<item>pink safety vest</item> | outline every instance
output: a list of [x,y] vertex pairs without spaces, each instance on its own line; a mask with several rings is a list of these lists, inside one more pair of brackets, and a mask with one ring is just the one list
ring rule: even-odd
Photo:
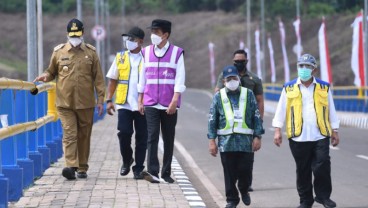
[[[154,45],[146,46],[142,51],[144,58],[145,71],[146,85],[144,91],[144,96],[143,98],[145,106],[152,106],[157,104],[161,104],[163,106],[168,107],[173,97],[174,93],[174,89],[176,73],[177,64],[180,56],[184,51],[183,49],[176,46],[170,44],[168,49],[163,57],[157,57],[154,52]],[[177,107],[180,107],[181,97],[179,97]]]

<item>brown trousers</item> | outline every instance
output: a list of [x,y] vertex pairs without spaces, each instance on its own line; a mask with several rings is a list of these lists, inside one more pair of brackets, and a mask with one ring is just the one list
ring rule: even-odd
[[82,109],[75,110],[58,107],[57,109],[61,120],[63,131],[63,147],[65,162],[66,167],[77,167],[79,172],[86,172],[88,169],[88,161],[90,150],[90,140],[93,122],[94,108]]

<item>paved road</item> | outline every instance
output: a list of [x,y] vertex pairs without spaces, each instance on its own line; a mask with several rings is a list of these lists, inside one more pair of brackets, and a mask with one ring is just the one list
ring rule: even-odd
[[[179,112],[179,121],[177,127],[177,133],[176,137],[178,142],[176,153],[178,160],[200,194],[208,207],[224,206],[225,202],[223,178],[223,174],[219,156],[215,158],[209,155],[208,150],[208,142],[206,138],[207,128],[207,115],[211,99],[210,94],[203,91],[189,89],[185,92],[182,106]],[[267,208],[266,207],[278,208],[296,207],[300,204],[296,189],[295,180],[295,165],[286,140],[279,149],[272,143],[273,133],[271,126],[271,122],[273,115],[269,113],[265,115],[264,124],[266,132],[262,140],[262,149],[255,154],[254,177],[253,185],[255,192],[251,193],[252,201],[251,207]],[[368,130],[346,127],[341,127],[340,132],[341,142],[338,148],[331,150],[333,190],[331,198],[337,202],[338,207],[353,208],[368,208]],[[323,207],[315,203],[314,208]],[[243,204],[239,207],[246,207]]]

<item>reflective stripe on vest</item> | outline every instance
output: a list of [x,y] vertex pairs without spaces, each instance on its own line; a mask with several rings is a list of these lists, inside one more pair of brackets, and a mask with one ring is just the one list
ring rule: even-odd
[[[174,90],[176,74],[177,65],[179,58],[183,53],[183,49],[173,45],[169,45],[168,49],[162,57],[157,57],[154,52],[154,46],[150,45],[143,49],[145,69],[146,86],[144,90],[143,100],[145,106],[152,106],[158,104],[166,107],[170,105],[172,98],[174,95]],[[179,96],[177,107],[180,107],[181,100],[181,96]]]
[[217,134],[220,135],[227,135],[235,133],[246,134],[253,135],[254,130],[253,129],[249,129],[246,123],[245,122],[245,118],[247,99],[247,89],[242,87],[241,86],[241,91],[239,99],[239,110],[242,114],[242,122],[234,122],[234,113],[229,99],[226,92],[226,89],[224,88],[221,89],[220,92],[222,104],[224,110],[226,121],[226,126],[222,129],[217,130]]
[[[129,86],[129,82],[131,71],[131,67],[129,55],[129,51],[125,51],[124,53],[120,52],[116,54],[116,60],[117,68],[119,72],[119,76],[118,83],[116,91],[116,104],[125,104],[127,99]],[[138,67],[138,71],[140,71],[142,66],[142,59]]]
[[[300,136],[302,132],[303,123],[302,112],[302,95],[299,88],[298,84],[294,84],[285,86],[285,90],[287,99],[286,114],[286,131],[288,139]],[[329,86],[322,83],[316,82],[313,95],[314,101],[314,107],[316,115],[317,121],[317,125],[320,131],[321,135],[328,137],[332,136],[331,135],[331,128],[329,118],[328,94]]]

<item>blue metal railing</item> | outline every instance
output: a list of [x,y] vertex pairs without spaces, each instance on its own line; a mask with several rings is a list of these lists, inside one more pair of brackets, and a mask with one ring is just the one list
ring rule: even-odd
[[[365,95],[368,95],[368,87],[362,87],[362,88],[350,86],[343,87],[339,86],[337,87],[333,87],[332,89],[335,107],[339,111],[355,112],[359,112],[368,113],[368,97]],[[282,85],[276,84],[264,84],[264,94],[266,100],[274,101],[278,101],[283,88]]]
[[[16,81],[17,83],[12,82],[8,83],[9,79],[4,78],[0,78],[0,115],[7,115],[9,127],[4,127],[0,122],[0,207],[8,207],[8,201],[17,201],[23,195],[23,189],[32,185],[34,180],[42,176],[43,172],[63,154],[62,145],[62,131],[60,119],[53,123],[51,117],[45,116],[47,112],[47,92],[40,92],[35,96],[26,91],[31,89],[33,83],[26,83],[26,87],[18,87],[19,82],[23,85],[24,81]],[[96,110],[94,122],[102,119],[105,115],[98,117]],[[11,132],[13,128],[18,130],[13,131],[10,136],[4,136],[4,132]],[[8,85],[4,87],[4,80]],[[48,117],[48,121],[42,118]],[[38,127],[28,127],[34,125]],[[22,128],[23,123],[26,127]]]

